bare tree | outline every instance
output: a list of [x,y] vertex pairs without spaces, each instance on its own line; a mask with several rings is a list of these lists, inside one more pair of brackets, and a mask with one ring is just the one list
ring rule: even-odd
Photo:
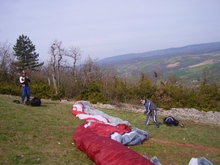
[[60,41],[54,40],[54,41],[51,47],[50,48],[49,55],[50,53],[51,57],[50,65],[52,69],[52,79],[56,94],[58,94],[58,90],[60,87],[60,81],[61,77],[60,76],[62,64],[62,62],[64,62],[63,58],[66,53],[65,54],[65,49],[62,45],[62,42]]
[[84,61],[81,67],[80,68],[81,81],[82,81],[84,86],[85,86],[90,83],[95,81],[99,81],[102,80],[103,71],[101,67],[96,63],[95,64],[96,60],[97,59],[92,59],[89,55],[88,58],[84,60]]
[[162,73],[160,71],[154,70],[152,71],[152,75],[153,75],[151,79],[155,84],[155,85],[159,85],[160,81],[160,78],[163,77]]
[[73,59],[72,63],[73,61],[73,66],[70,68],[74,69],[72,71],[73,78],[76,74],[76,70],[77,62],[80,61],[81,57],[82,57],[82,53],[80,49],[76,47],[72,46],[71,46],[66,53],[66,56],[71,58],[72,59]]
[[176,84],[178,81],[178,77],[175,75],[170,74],[169,76],[168,74],[167,82],[171,83],[172,84]]
[[11,45],[7,43],[7,41],[3,43],[0,43],[0,76],[2,80],[6,80],[6,81],[10,78],[8,77],[11,72],[12,67],[11,66],[13,62],[15,57],[14,57],[12,52]]

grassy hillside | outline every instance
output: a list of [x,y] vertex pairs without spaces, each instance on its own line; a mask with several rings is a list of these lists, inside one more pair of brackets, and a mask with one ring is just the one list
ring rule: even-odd
[[173,75],[177,76],[180,80],[185,81],[201,81],[205,79],[205,78],[209,80],[209,82],[213,82],[220,81],[220,52],[214,52],[216,53],[212,53],[203,55],[200,54],[196,55],[181,55],[173,57],[165,58],[161,58],[149,60],[145,60],[141,61],[116,65],[115,66],[119,74],[124,75],[132,76],[135,73],[148,73],[154,75],[151,73],[156,72],[163,76],[161,78],[165,78],[169,75]]
[[119,74],[124,75],[131,76],[140,72],[145,73],[151,73],[156,72],[162,75],[162,79],[163,79],[170,75],[175,75],[181,80],[189,82],[192,81],[202,81],[206,78],[211,83],[218,81],[220,81],[220,42],[215,42],[217,43],[212,43],[193,45],[177,48],[172,48],[142,53],[136,53],[116,56],[107,58],[99,61],[99,63],[104,63],[116,68]]
[[192,54],[190,55],[203,54],[217,52],[219,52],[220,50],[220,42],[214,42],[210,43],[206,43],[190,45],[185,46],[181,47],[172,48],[157,50],[147,52],[139,53],[134,53],[119,55],[111,57],[106,58],[98,61],[100,63],[106,63],[106,64],[110,63],[114,64],[121,64],[128,63],[134,61],[142,61],[147,58],[149,60],[161,58],[168,58],[174,56],[185,55]]
[[[87,158],[86,154],[78,150],[73,142],[72,138],[74,131],[79,124],[84,123],[74,116],[71,113],[72,104],[66,104],[55,101],[42,100],[42,107],[34,107],[13,103],[13,100],[20,99],[19,97],[0,95],[0,102],[1,106],[0,111],[0,164],[55,164],[91,165],[95,164]],[[156,156],[163,165],[167,164],[174,165],[178,164],[183,165],[188,164],[191,158],[205,157],[214,164],[220,164],[220,127],[213,125],[198,124],[191,121],[180,121],[185,124],[185,128],[179,127],[168,127],[162,124],[162,119],[159,115],[158,119],[161,125],[157,130],[150,120],[150,126],[143,126],[143,122],[145,121],[145,116],[141,113],[136,113],[114,110],[110,110],[102,109],[104,112],[128,121],[133,125],[140,129],[144,129],[148,131],[151,137],[150,140],[146,141],[141,145],[133,146],[129,146],[139,154],[148,156],[149,158]]]

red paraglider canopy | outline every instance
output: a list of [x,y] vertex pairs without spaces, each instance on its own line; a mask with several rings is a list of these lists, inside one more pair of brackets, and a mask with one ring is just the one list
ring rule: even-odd
[[76,145],[81,151],[85,152],[90,159],[96,163],[96,165],[133,165],[155,165],[147,159],[142,156],[129,148],[121,144],[116,141],[104,136],[100,136],[98,135],[88,127],[84,128],[86,124],[80,124],[82,125],[78,126],[74,134],[73,139]]

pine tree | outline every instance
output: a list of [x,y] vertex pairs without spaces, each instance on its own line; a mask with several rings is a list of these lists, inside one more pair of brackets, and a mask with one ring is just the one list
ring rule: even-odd
[[39,69],[44,63],[39,63],[39,58],[38,60],[39,54],[35,52],[35,45],[33,45],[31,39],[30,41],[29,37],[25,36],[22,34],[17,40],[17,41],[13,48],[14,52],[14,54],[17,58],[17,62],[16,64],[19,71],[19,72],[23,70],[29,70],[34,71]]

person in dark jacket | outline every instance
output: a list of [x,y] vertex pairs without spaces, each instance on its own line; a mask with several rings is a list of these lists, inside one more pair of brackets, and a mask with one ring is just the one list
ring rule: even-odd
[[157,121],[157,117],[156,119],[157,115],[157,108],[155,104],[151,101],[146,99],[140,99],[140,103],[144,105],[145,106],[145,110],[144,114],[148,114],[147,113],[149,114],[147,115],[145,125],[148,125],[149,123],[150,117],[152,117],[153,121],[154,122],[156,127],[159,128],[159,123]]
[[22,89],[22,93],[21,100],[23,104],[26,96],[27,98],[27,102],[30,102],[30,91],[29,84],[30,80],[27,75],[27,73],[24,69],[22,72],[22,74],[19,79],[20,84]]

